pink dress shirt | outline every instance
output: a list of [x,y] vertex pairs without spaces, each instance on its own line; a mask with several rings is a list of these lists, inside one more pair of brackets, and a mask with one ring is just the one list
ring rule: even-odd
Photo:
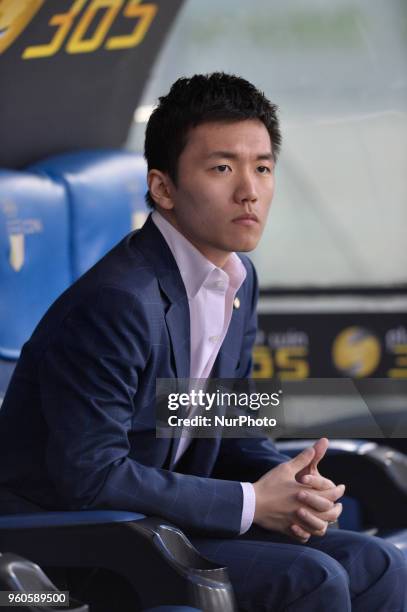
[[[246,271],[239,257],[233,252],[222,269],[216,266],[201,254],[186,238],[155,210],[152,214],[152,219],[166,241],[178,266],[188,297],[190,316],[190,379],[204,379],[208,378],[228,329],[232,315],[234,299],[246,276]],[[252,483],[241,483],[243,494],[243,507],[240,534],[246,532],[252,524],[255,510],[255,495]],[[187,435],[182,434],[175,458],[176,463],[188,447],[191,440]]]

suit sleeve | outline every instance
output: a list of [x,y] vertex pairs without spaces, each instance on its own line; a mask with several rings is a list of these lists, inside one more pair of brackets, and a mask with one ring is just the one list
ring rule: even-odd
[[129,510],[162,517],[190,531],[216,535],[231,536],[239,533],[242,508],[242,490],[238,482],[179,474],[142,464],[129,457],[130,446],[128,436],[134,416],[134,400],[151,353],[151,340],[148,329],[151,324],[144,309],[137,304],[134,296],[114,288],[103,288],[99,293],[73,309],[50,341],[38,365],[40,381],[42,413],[49,430],[46,451],[47,470],[66,507],[72,510],[96,508]]
[[[279,452],[270,438],[223,438],[220,452],[214,473],[217,477],[230,478],[242,481],[254,482],[270,469],[291,458]],[[243,378],[251,378],[253,366],[253,348],[257,331],[257,306],[259,290],[256,271],[250,260],[246,258],[248,293],[246,300],[250,301],[241,350],[240,365],[236,377]]]

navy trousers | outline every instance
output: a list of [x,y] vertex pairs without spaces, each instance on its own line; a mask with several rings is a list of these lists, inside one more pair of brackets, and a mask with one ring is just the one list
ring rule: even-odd
[[403,612],[407,611],[406,600],[407,566],[405,557],[396,547],[382,539],[354,532],[330,528],[324,537],[312,537],[306,545],[297,544],[288,537],[252,526],[248,533],[233,539],[219,539],[191,538],[192,542],[201,553],[214,562],[227,566],[240,610],[258,612],[344,612]]

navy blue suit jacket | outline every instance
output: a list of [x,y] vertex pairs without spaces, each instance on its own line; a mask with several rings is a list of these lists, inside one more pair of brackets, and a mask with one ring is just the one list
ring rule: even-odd
[[[234,535],[239,533],[243,498],[239,480],[253,480],[285,459],[268,440],[197,439],[193,442],[182,464],[182,474],[172,469],[178,440],[155,438],[155,378],[189,378],[190,356],[189,308],[186,292],[176,263],[163,237],[150,218],[141,230],[131,233],[61,296],[50,308],[24,347],[0,412],[0,485],[3,491],[0,506],[1,513],[26,511],[31,503],[40,508],[57,510],[101,508],[122,509],[162,516],[187,530],[215,535]],[[252,264],[243,256],[247,277],[238,293],[242,307],[233,310],[232,320],[214,367],[213,376],[221,378],[241,378],[250,375],[252,350],[256,329],[257,282]],[[3,492],[17,495],[22,504],[11,502]]]

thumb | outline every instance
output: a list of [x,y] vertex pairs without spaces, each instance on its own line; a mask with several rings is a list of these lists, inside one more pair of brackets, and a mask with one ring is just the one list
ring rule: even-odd
[[315,455],[315,448],[311,446],[306,448],[289,462],[292,468],[294,469],[295,473],[303,469],[309,465],[313,459]]
[[327,438],[321,438],[314,444],[315,454],[313,461],[313,466],[316,468],[319,462],[324,456],[325,455],[329,445],[329,442]]

